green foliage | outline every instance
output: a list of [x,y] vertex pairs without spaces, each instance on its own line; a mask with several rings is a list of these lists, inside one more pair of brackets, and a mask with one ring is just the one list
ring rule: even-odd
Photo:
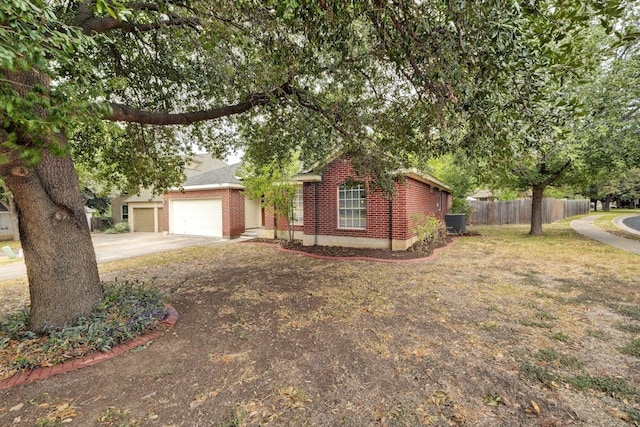
[[90,208],[96,209],[101,215],[105,214],[110,208],[110,198],[105,196],[101,196],[97,195],[94,191],[86,187],[81,190],[81,193],[85,201],[86,206]]
[[130,232],[129,225],[127,222],[120,222],[113,225],[114,226],[104,230],[105,233],[109,234],[113,234],[126,233]]
[[568,356],[557,351],[553,349],[542,349],[537,352],[535,356],[537,360],[548,363],[552,363],[559,367],[568,368],[580,368],[584,366],[584,362],[573,356]]
[[292,152],[288,157],[275,160],[269,163],[257,166],[247,161],[238,169],[237,174],[243,181],[245,192],[250,198],[262,200],[262,206],[271,208],[275,214],[287,221],[289,234],[289,240],[293,240],[294,202],[298,185],[292,181],[292,177],[301,171],[302,164],[298,159],[298,152]]
[[[381,8],[371,0],[355,2],[301,0],[292,2],[222,1],[160,2],[149,8],[134,2],[81,2],[73,7],[57,2],[8,0],[0,8],[0,69],[43,71],[55,85],[20,94],[5,81],[0,91],[5,129],[23,128],[27,134],[67,131],[74,158],[100,177],[126,191],[145,186],[161,191],[182,182],[183,156],[191,154],[196,146],[220,156],[240,147],[255,165],[270,164],[296,150],[306,165],[321,160],[338,147],[360,155],[368,172],[384,181],[384,172],[407,164],[413,158],[431,157],[447,151],[472,153],[483,167],[516,155],[521,157],[514,165],[526,165],[529,152],[542,151],[550,171],[558,150],[549,141],[566,140],[563,122],[577,107],[567,86],[598,59],[586,54],[584,30],[598,20],[612,29],[611,20],[623,13],[618,1],[545,1],[533,7],[520,0],[506,8],[501,1],[452,3],[443,1],[397,3]],[[16,141],[15,135],[4,142],[7,150],[19,150],[24,157],[36,162],[40,155],[37,146]],[[131,107],[131,115],[114,124],[100,120],[111,115],[114,103]],[[170,112],[179,112],[191,126],[177,127],[163,122]],[[186,120],[193,113],[222,109],[214,122],[203,119]],[[243,114],[232,107],[248,99],[261,99]],[[46,112],[46,123],[34,113],[41,106]],[[284,96],[273,89],[285,86],[291,90]],[[157,113],[153,120],[141,113]]]
[[453,214],[464,214],[468,218],[473,211],[473,207],[469,204],[466,198],[462,198],[454,197],[453,200],[451,210],[450,212]]
[[28,330],[28,310],[25,309],[9,317],[6,321],[0,322],[0,342],[4,343],[0,348],[6,351],[10,339],[20,341],[20,347],[40,346],[40,351],[30,353],[26,357],[21,354],[19,348],[12,368],[17,369],[28,369],[36,367],[43,363],[55,364],[63,362],[67,359],[84,355],[96,351],[107,351],[117,344],[156,328],[166,315],[165,296],[153,287],[140,282],[127,282],[103,287],[104,301],[97,307],[89,318],[80,318],[76,324],[53,331],[43,340]]
[[437,178],[441,180],[450,187],[452,195],[456,198],[463,198],[471,194],[478,185],[476,178],[476,171],[472,163],[469,161],[464,153],[460,151],[455,154],[448,154],[427,160],[427,169]]
[[415,232],[419,243],[439,243],[443,241],[447,234],[446,226],[442,220],[434,216],[423,214],[415,214],[410,217],[411,225],[411,229],[414,234]]
[[625,354],[626,354],[640,358],[640,339],[632,339],[632,340],[623,347],[622,347],[620,351]]
[[550,388],[556,383],[560,380],[560,376],[556,374],[550,370],[548,368],[529,363],[523,363],[520,367],[520,371],[522,375],[526,378],[540,383]]
[[[613,44],[614,49],[605,50],[605,65],[592,75],[588,83],[584,86],[582,94],[588,114],[578,123],[579,151],[580,160],[578,164],[583,191],[593,200],[604,200],[608,197],[617,197],[619,193],[625,194],[624,176],[640,162],[640,148],[637,142],[640,135],[640,118],[637,101],[640,94],[640,40],[637,36],[625,38],[619,33],[607,40],[609,44]],[[626,13],[627,32],[637,32],[638,12],[630,8]]]
[[567,377],[565,381],[578,390],[593,390],[603,392],[612,395],[621,395],[625,396],[637,394],[637,390],[631,386],[623,379],[604,376],[605,377],[595,377],[587,375],[577,375],[575,376]]
[[[2,139],[0,147],[0,164],[4,150],[19,150],[21,157],[29,163],[38,162],[41,156],[39,149],[44,146],[55,153],[65,152],[63,146],[51,143],[49,134],[63,132],[76,122],[80,114],[88,112],[93,101],[89,96],[78,96],[83,87],[86,95],[98,86],[95,82],[90,82],[83,64],[77,61],[80,55],[85,55],[95,46],[92,38],[83,34],[81,29],[60,20],[50,2],[39,0],[28,1],[18,0],[6,0],[0,6],[0,68],[4,77],[0,82],[0,122],[7,133]],[[56,78],[56,84],[49,87],[40,83],[25,85],[20,83],[20,77],[30,76],[29,82],[35,82],[34,76],[47,76],[43,82]],[[18,134],[29,134],[29,146],[21,145],[17,140]],[[69,80],[66,72],[70,69],[74,69],[74,78]]]

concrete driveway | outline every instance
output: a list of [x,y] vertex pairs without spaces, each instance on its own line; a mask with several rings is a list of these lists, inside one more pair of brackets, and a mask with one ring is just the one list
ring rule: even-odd
[[[92,238],[98,263],[113,261],[148,254],[193,246],[203,246],[222,245],[245,240],[241,239],[230,240],[218,238],[194,236],[183,236],[171,235],[165,236],[161,233],[153,233],[138,232],[134,233],[114,234],[93,234]],[[23,261],[0,265],[0,281],[26,277],[26,268]]]

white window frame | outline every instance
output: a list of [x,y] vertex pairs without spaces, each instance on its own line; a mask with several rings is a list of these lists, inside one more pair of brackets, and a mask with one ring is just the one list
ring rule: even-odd
[[298,186],[295,191],[295,195],[293,199],[293,225],[303,225],[304,217],[304,195],[302,186]]
[[343,183],[337,187],[337,201],[338,207],[337,212],[338,216],[337,221],[339,229],[349,229],[366,230],[366,215],[367,209],[366,204],[366,187],[364,183]]
[[128,220],[129,216],[129,209],[128,205],[122,205],[121,208],[121,217],[122,221]]

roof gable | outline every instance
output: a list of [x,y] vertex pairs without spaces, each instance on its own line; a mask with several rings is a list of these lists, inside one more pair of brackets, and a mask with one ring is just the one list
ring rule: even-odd
[[218,168],[188,178],[184,183],[182,187],[186,189],[212,187],[242,187],[242,182],[235,175],[240,163],[236,163],[236,164]]
[[[348,155],[342,151],[336,151],[329,156],[324,163],[317,163],[313,165],[294,177],[294,180],[305,182],[314,182],[322,180],[322,174],[325,168],[338,159],[342,159]],[[450,191],[450,187],[431,175],[423,172],[415,168],[411,169],[406,169],[395,171],[395,175],[401,175],[422,182],[429,184],[429,185],[446,191]]]

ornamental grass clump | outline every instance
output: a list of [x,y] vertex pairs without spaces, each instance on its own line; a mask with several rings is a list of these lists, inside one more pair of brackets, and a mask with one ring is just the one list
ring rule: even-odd
[[106,352],[116,345],[157,328],[166,315],[165,296],[155,288],[142,282],[127,282],[103,285],[104,299],[96,308],[90,317],[78,319],[76,324],[52,331],[47,335],[39,336],[28,330],[29,312],[26,308],[12,315],[6,321],[0,321],[0,379],[7,377],[18,371],[43,366],[51,366],[98,351]]

